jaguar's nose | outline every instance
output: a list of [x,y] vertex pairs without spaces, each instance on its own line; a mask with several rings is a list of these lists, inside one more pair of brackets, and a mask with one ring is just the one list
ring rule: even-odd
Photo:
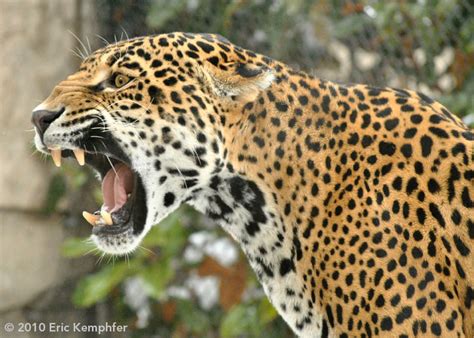
[[32,116],[32,122],[36,128],[42,139],[43,135],[52,122],[58,118],[64,111],[66,109],[62,108],[61,109],[57,111],[41,110],[37,110],[33,111]]

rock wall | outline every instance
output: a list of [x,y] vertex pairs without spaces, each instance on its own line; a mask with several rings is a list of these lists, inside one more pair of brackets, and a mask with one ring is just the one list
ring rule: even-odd
[[[3,322],[27,320],[27,314],[35,313],[35,303],[44,307],[45,302],[58,302],[53,295],[65,285],[69,288],[74,285],[74,279],[91,269],[92,264],[78,263],[61,257],[60,248],[64,238],[80,232],[77,228],[65,226],[63,217],[57,213],[46,217],[41,213],[52,176],[57,169],[45,158],[35,153],[32,140],[34,135],[30,119],[32,109],[48,95],[54,85],[76,68],[80,60],[72,51],[80,45],[71,32],[81,37],[94,36],[95,20],[93,0],[0,0],[0,39],[2,46],[0,50],[0,93],[2,100],[0,104],[0,292],[0,337],[3,333]],[[56,316],[62,316],[75,311],[66,296],[65,303],[57,311]],[[41,317],[41,312],[36,311],[37,316]]]

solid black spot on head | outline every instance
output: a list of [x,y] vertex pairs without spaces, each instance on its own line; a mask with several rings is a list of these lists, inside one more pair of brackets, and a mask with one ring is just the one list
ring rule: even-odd
[[304,95],[302,95],[298,97],[298,102],[299,100],[300,104],[304,106],[305,105],[307,105],[308,101],[308,97]]
[[421,137],[420,142],[422,149],[422,156],[424,157],[428,157],[430,154],[433,143],[432,139],[428,136],[425,135]]
[[431,127],[430,126],[429,131],[440,138],[445,138],[445,139],[449,138],[449,137],[448,133],[444,130],[440,128],[436,127]]
[[396,128],[399,123],[399,119],[398,118],[394,118],[392,119],[386,120],[384,124],[385,128],[389,131],[390,131]]
[[373,138],[371,136],[365,135],[364,135],[362,139],[362,144],[364,148],[366,148],[372,144],[373,142]]
[[205,135],[204,134],[200,132],[199,134],[198,132],[197,138],[198,142],[203,143],[205,143],[207,139]]
[[253,138],[253,142],[260,148],[262,148],[265,146],[265,142],[264,139],[258,136],[254,136]]
[[286,138],[286,132],[282,130],[277,134],[277,140],[280,142],[284,142]]
[[276,118],[272,117],[271,119],[271,123],[275,126],[279,127],[281,123],[279,118]]
[[418,189],[418,182],[416,178],[415,177],[411,177],[408,181],[407,184],[406,191],[409,196],[412,193],[417,189]]
[[278,111],[283,112],[287,112],[288,108],[288,106],[285,102],[279,101],[275,103],[275,106]]
[[413,106],[408,104],[404,104],[403,106],[402,104],[401,111],[406,112],[410,112],[414,111],[414,107]]
[[157,104],[161,102],[163,100],[164,96],[163,92],[160,89],[153,85],[151,85],[148,89],[148,93],[150,97],[151,102],[155,104]]
[[431,332],[436,336],[441,336],[442,330],[441,331],[441,327],[437,322],[433,322],[435,323],[432,323],[431,328]]
[[214,49],[215,48],[211,45],[202,41],[199,41],[195,43],[206,53],[209,53],[213,51]]
[[154,76],[158,78],[164,77],[170,69],[168,68],[163,68],[165,69],[161,69],[154,72]]
[[383,307],[385,303],[385,300],[383,295],[379,295],[376,300],[375,303],[377,307]]
[[412,146],[409,144],[404,144],[400,149],[402,153],[406,158],[410,158],[412,155]]
[[384,331],[391,331],[393,326],[393,323],[391,318],[389,317],[384,317],[381,322],[381,330]]
[[420,124],[423,120],[422,116],[418,114],[414,114],[410,116],[410,119],[412,123],[416,124]]
[[144,124],[149,127],[152,127],[155,121],[153,119],[147,118],[144,120]]
[[176,91],[172,91],[171,94],[171,99],[174,103],[179,104],[183,103],[182,102],[180,95]]
[[413,138],[416,134],[417,133],[417,129],[415,128],[411,128],[407,129],[404,133],[404,138],[409,139]]
[[153,68],[158,68],[162,66],[162,62],[159,60],[153,60],[151,66]]
[[168,78],[163,81],[163,83],[167,86],[172,86],[176,84],[177,82],[177,81],[176,77],[172,76]]
[[160,38],[158,42],[159,45],[163,47],[165,47],[169,46],[169,44],[166,38]]
[[382,141],[379,144],[379,152],[383,155],[391,156],[395,153],[396,149],[396,145],[390,142]]
[[281,189],[283,185],[283,183],[282,179],[277,179],[275,182],[275,186],[277,189]]
[[183,116],[179,116],[177,120],[177,121],[180,125],[185,126],[186,124],[186,120]]

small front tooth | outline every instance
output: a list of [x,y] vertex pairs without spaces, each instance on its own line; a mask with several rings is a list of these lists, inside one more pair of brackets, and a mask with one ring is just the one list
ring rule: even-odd
[[104,210],[101,210],[101,214],[102,218],[105,222],[107,225],[111,225],[113,224],[113,220],[112,219],[111,214]]
[[100,216],[92,214],[86,211],[83,211],[82,215],[87,222],[93,226],[96,226],[98,221],[100,220]]
[[53,161],[57,167],[60,167],[61,165],[61,159],[62,153],[60,148],[58,148],[54,149],[50,148],[50,151]]
[[85,163],[85,153],[83,149],[78,148],[73,150],[75,156],[80,166],[83,166]]

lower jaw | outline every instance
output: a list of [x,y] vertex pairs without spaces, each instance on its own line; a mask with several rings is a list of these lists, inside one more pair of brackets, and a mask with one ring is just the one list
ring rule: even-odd
[[142,238],[133,235],[131,230],[115,235],[108,235],[106,236],[97,234],[92,234],[91,238],[99,250],[107,254],[114,255],[125,255],[130,253],[134,251],[138,246]]
[[133,201],[129,201],[134,204],[127,207],[131,208],[129,217],[127,221],[123,223],[110,226],[97,226],[92,228],[92,239],[98,248],[103,252],[114,255],[124,255],[133,252],[138,246],[142,239],[148,212],[146,201],[146,193],[140,175],[136,174],[135,190],[133,196]]
[[[120,236],[122,237],[127,234],[130,236],[139,236],[142,232],[144,228],[147,215],[146,194],[142,180],[139,174],[134,171],[134,176],[133,189],[124,205],[117,209],[113,209],[110,213],[104,211],[108,210],[105,205],[101,207],[101,211],[97,211],[94,215],[96,221],[85,218],[93,225],[92,234],[99,238],[104,239]],[[107,217],[101,216],[105,213],[108,217],[108,222],[106,221]]]

